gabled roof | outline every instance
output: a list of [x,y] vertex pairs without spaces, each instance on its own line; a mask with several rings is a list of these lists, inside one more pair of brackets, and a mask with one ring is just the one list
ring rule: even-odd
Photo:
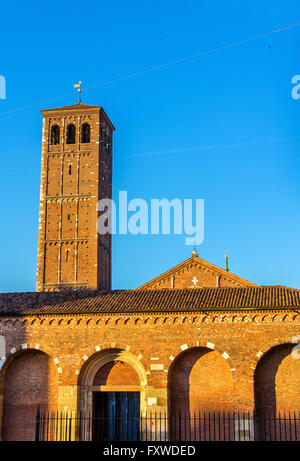
[[91,314],[117,314],[154,313],[174,313],[216,311],[279,310],[300,309],[300,290],[278,286],[265,286],[267,287],[218,288],[183,289],[139,290],[89,291],[90,290],[51,292],[13,293],[0,294],[0,316],[36,315]]
[[204,260],[199,258],[195,253],[191,257],[179,264],[137,288],[138,290],[142,290],[151,288],[152,286],[157,284],[161,281],[173,275],[180,270],[184,269],[186,267],[190,266],[191,263],[195,263],[201,267],[201,266],[216,273],[216,274],[221,275],[234,281],[244,286],[257,286],[257,285],[232,273],[221,268]]

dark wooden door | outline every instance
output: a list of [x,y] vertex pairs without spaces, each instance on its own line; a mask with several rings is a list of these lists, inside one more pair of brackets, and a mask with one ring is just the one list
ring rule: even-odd
[[93,392],[93,440],[112,441],[135,441],[139,440],[139,427],[140,405],[140,392]]

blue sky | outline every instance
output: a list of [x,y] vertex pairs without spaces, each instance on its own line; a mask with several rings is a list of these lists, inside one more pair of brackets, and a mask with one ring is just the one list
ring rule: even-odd
[[[224,268],[224,250],[228,248],[231,271],[258,284],[280,284],[300,288],[300,211],[299,175],[300,171],[300,134],[299,125],[300,101],[291,98],[292,76],[300,73],[299,47],[300,26],[153,71],[83,92],[83,102],[102,105],[116,127],[114,136],[113,193],[116,199],[119,190],[128,190],[128,198],[205,198],[205,241],[198,249],[199,256]],[[41,144],[41,109],[74,103],[73,83],[82,80],[86,88],[248,38],[288,25],[300,19],[300,2],[295,0],[215,1],[113,1],[61,2],[54,0],[50,2],[12,2],[2,5],[0,75],[6,76],[7,100],[0,100],[0,149],[1,159],[0,180],[0,214],[1,224],[0,291],[35,291]],[[113,237],[113,288],[134,288],[190,256],[192,248],[185,245],[184,236],[127,236]]]

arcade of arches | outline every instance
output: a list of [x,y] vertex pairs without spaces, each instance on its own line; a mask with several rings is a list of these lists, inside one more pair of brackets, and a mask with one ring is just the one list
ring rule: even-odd
[[[131,329],[130,340],[135,346],[104,341],[99,346],[95,339],[114,337],[115,328],[107,329],[107,335],[94,323],[83,323],[80,329],[65,321],[59,322],[57,318],[50,328],[40,323],[27,328],[26,333],[31,340],[10,351],[2,362],[1,377],[2,440],[32,440],[34,436],[34,422],[37,406],[50,411],[61,410],[76,411],[80,410],[92,413],[109,411],[108,400],[114,398],[122,412],[130,399],[133,403],[130,408],[139,413],[164,411],[173,414],[178,412],[192,414],[199,411],[214,411],[251,410],[262,411],[300,410],[300,362],[295,345],[285,339],[262,350],[258,346],[262,337],[257,327],[257,343],[248,343],[249,349],[236,335],[235,344],[225,334],[222,341],[216,324],[215,333],[223,347],[210,342],[203,343],[191,340],[193,336],[209,338],[206,329],[196,335],[190,326],[190,342],[182,344],[181,336],[187,328],[181,325],[181,333],[174,329],[172,342],[159,338],[166,326],[156,325],[156,344],[153,340],[153,332],[148,323],[148,331],[142,325],[137,330],[137,324]],[[48,334],[52,327],[57,335],[60,327],[61,348],[56,349],[51,346]],[[11,322],[5,332],[16,333],[16,325]],[[253,324],[249,332],[245,324],[241,340],[248,334],[253,334]],[[172,334],[172,326],[168,325],[168,336]],[[43,348],[43,335],[48,347]],[[268,343],[274,343],[270,336]],[[139,331],[138,340],[134,335]],[[144,341],[140,340],[144,332]]]

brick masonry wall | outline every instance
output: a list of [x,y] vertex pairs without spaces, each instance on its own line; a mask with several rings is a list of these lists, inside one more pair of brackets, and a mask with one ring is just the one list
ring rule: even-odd
[[[117,386],[136,383],[136,373],[130,372],[129,364],[139,375],[140,389],[143,400],[142,408],[161,411],[168,409],[177,401],[177,409],[185,406],[194,409],[212,409],[214,405],[219,409],[252,410],[255,404],[274,408],[281,409],[300,410],[300,361],[292,351],[296,344],[291,343],[300,330],[300,315],[291,311],[254,311],[250,312],[204,312],[187,315],[177,314],[165,315],[65,316],[48,316],[20,318],[1,318],[0,323],[0,334],[6,337],[7,356],[0,373],[1,391],[5,401],[8,395],[17,395],[21,381],[25,383],[30,375],[25,360],[33,361],[30,348],[46,353],[56,373],[50,372],[43,368],[35,368],[43,383],[47,377],[48,385],[55,390],[58,385],[58,408],[64,410],[77,410],[80,405],[78,386],[83,383],[84,372],[92,360],[109,350],[120,350],[129,356],[126,366],[118,364],[112,367],[109,375],[109,384]],[[18,406],[20,401],[15,397],[10,397],[4,405],[3,425],[7,428],[10,424],[7,402],[11,399]],[[35,386],[28,381],[22,399],[30,401]],[[265,403],[265,395],[270,393],[270,389],[275,397]],[[48,405],[55,404],[55,398],[47,394]],[[40,401],[45,402],[41,396]]]

